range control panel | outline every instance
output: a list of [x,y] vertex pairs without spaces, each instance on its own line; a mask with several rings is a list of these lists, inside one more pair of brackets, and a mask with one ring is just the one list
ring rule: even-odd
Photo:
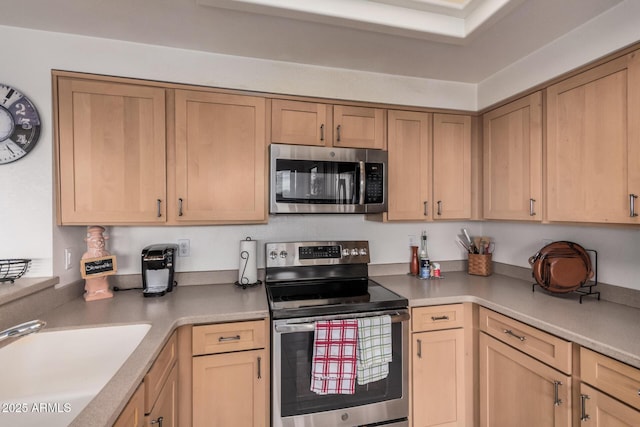
[[370,262],[368,241],[333,241],[319,242],[316,241],[312,242],[298,242],[266,243],[266,267],[282,267],[308,265],[356,264],[366,264]]

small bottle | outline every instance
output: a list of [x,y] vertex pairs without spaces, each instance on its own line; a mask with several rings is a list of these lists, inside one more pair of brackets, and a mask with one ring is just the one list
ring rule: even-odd
[[427,238],[426,231],[423,231],[421,238],[420,263],[420,278],[427,279],[431,277],[430,270],[430,263],[427,248]]
[[419,274],[419,263],[418,250],[418,246],[411,246],[411,252],[412,252],[410,264],[410,274],[416,276]]

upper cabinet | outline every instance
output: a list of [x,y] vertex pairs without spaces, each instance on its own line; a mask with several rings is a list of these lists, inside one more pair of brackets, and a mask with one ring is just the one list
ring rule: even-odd
[[640,76],[640,52],[636,51],[596,67],[547,88],[546,195],[546,218],[550,221],[559,221],[639,224],[637,203],[640,192]]
[[429,208],[431,198],[432,124],[432,114],[419,112],[388,110],[388,117],[388,205],[387,220],[414,220],[423,221],[431,219]]
[[389,198],[387,220],[399,220],[428,221],[442,219],[471,219],[471,177],[472,165],[471,146],[472,140],[471,117],[463,115],[437,114],[407,111],[388,110],[388,138]]
[[165,90],[161,88],[61,77],[53,87],[57,93],[57,125],[58,222],[62,224],[82,224],[161,223],[166,221],[166,191]]
[[472,167],[471,144],[472,139],[471,122],[471,117],[466,115],[434,114],[433,119],[433,214],[432,219],[471,219],[471,179]]
[[178,223],[187,222],[217,223],[246,222],[257,222],[266,221],[266,102],[265,98],[203,91],[175,90],[175,154],[175,185],[170,188],[175,205],[169,208],[169,219]]
[[272,105],[271,142],[287,144],[327,146],[358,148],[386,149],[385,109],[325,104],[291,100],[273,99]]
[[158,84],[106,77],[102,80],[78,77],[62,73],[54,76],[54,89],[56,96],[57,132],[58,222],[65,225],[101,224],[106,225],[262,223],[267,219],[266,197],[267,189],[266,177],[267,105],[266,98],[215,92],[162,88]]
[[542,95],[540,91],[493,110],[483,115],[483,132],[484,192],[483,215],[484,219],[507,220],[542,221]]

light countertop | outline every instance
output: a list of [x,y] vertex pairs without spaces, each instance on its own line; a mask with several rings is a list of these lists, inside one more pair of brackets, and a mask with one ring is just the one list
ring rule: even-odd
[[[40,316],[47,324],[47,330],[138,323],[150,323],[152,327],[139,346],[107,385],[74,421],[72,426],[111,426],[143,378],[173,330],[181,325],[226,322],[268,318],[269,314],[264,285],[244,290],[230,284],[177,287],[171,294],[157,298],[143,298],[138,290],[119,292],[111,299],[86,303],[81,297]],[[447,272],[441,280],[422,280],[406,275],[378,276],[372,278],[384,286],[408,298],[410,306],[418,306],[473,302],[592,349],[634,366],[640,368],[640,331],[636,326],[640,320],[640,310],[586,296],[580,305],[577,297],[549,295],[538,288],[532,293],[531,282],[494,274],[488,277],[471,276],[463,272]]]

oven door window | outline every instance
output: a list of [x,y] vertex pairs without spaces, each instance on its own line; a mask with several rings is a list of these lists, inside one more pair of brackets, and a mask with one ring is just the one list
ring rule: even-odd
[[276,159],[276,203],[322,204],[358,204],[360,196],[359,184],[360,166],[357,162],[319,161]]
[[402,398],[402,323],[393,323],[392,328],[392,361],[389,367],[389,376],[385,379],[365,385],[356,385],[355,394],[351,395],[340,394],[328,395],[318,395],[310,390],[311,365],[313,340],[314,336],[313,332],[305,332],[285,333],[281,335],[281,365],[280,369],[281,391],[280,401],[281,405],[281,415],[284,417],[340,409]]

